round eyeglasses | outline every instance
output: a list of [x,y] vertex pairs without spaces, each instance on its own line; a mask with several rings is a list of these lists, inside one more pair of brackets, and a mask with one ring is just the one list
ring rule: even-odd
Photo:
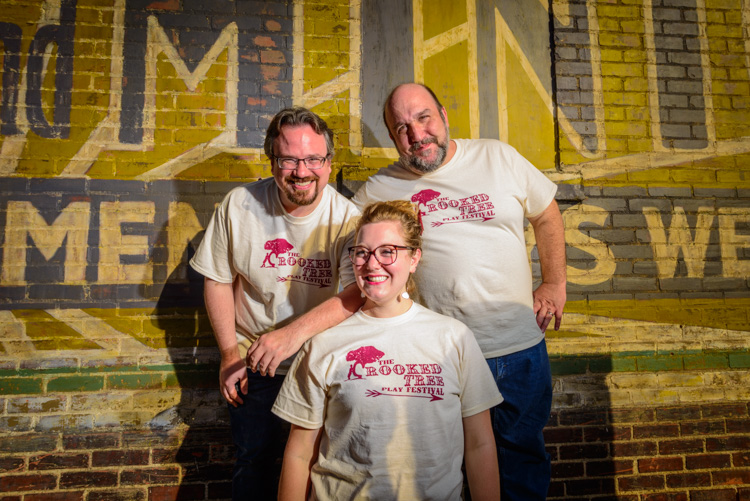
[[307,169],[312,170],[316,170],[321,169],[329,158],[329,156],[311,156],[305,158],[283,157],[274,157],[279,168],[283,170],[293,170],[297,168],[299,163],[303,162]]
[[414,247],[393,245],[383,245],[371,250],[369,250],[362,246],[355,246],[348,249],[349,253],[349,257],[352,263],[357,266],[361,266],[365,264],[369,261],[371,255],[374,255],[376,260],[382,265],[391,265],[396,261],[398,249],[405,250],[414,250]]

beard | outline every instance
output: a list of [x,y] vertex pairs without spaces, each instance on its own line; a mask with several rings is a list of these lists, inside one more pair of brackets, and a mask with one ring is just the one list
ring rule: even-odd
[[[317,185],[318,178],[314,176],[309,176],[304,178],[300,178],[295,176],[290,176],[285,180],[286,190],[286,195],[289,201],[298,206],[307,206],[312,204],[317,198],[320,192]],[[293,184],[297,182],[306,182],[310,181],[315,184],[315,189],[311,192],[300,192],[293,187]]]
[[410,154],[422,145],[431,144],[435,144],[437,149],[435,158],[431,161],[414,154],[402,156],[402,161],[409,167],[421,173],[429,173],[438,169],[443,163],[446,157],[450,140],[449,136],[449,132],[446,126],[446,132],[445,139],[442,143],[438,141],[437,137],[433,136],[424,139],[418,143],[413,144],[410,148]]

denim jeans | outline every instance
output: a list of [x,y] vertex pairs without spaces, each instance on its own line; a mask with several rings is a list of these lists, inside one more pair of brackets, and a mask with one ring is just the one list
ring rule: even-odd
[[552,392],[551,373],[545,340],[538,344],[522,351],[487,360],[498,387],[504,398],[503,402],[491,410],[499,463],[502,501],[529,501],[546,499],[551,473],[550,455],[546,451],[542,432],[550,417]]
[[248,394],[241,396],[243,403],[236,408],[228,404],[229,409],[232,435],[236,450],[236,459],[232,480],[232,501],[247,500],[275,500],[277,496],[278,484],[284,448],[288,434],[288,427],[283,420],[272,414],[271,410],[283,382],[284,376],[269,377],[248,371]]

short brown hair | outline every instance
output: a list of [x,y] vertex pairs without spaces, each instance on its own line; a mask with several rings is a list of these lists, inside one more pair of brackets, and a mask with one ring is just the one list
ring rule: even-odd
[[303,107],[290,107],[282,110],[275,115],[268,127],[264,142],[264,150],[269,159],[275,158],[273,147],[276,139],[280,134],[282,127],[287,126],[295,126],[308,125],[318,134],[324,136],[326,143],[328,157],[334,155],[333,134],[331,130],[323,119],[313,112]]

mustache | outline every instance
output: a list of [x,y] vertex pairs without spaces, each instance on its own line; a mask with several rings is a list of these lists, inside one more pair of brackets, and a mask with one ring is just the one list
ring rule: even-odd
[[287,183],[304,182],[310,181],[314,181],[318,178],[315,176],[308,176],[303,178],[292,175],[291,175],[287,177]]
[[421,146],[429,144],[438,144],[437,138],[435,137],[429,137],[411,145],[409,151],[412,153]]

